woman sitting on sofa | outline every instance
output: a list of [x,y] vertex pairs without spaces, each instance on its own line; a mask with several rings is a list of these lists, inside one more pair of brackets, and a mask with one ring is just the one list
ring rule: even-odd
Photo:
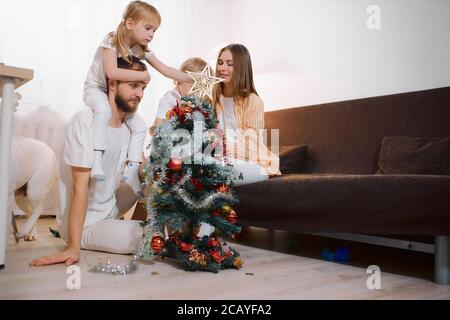
[[219,121],[219,128],[224,131],[226,145],[224,149],[229,163],[233,164],[235,169],[243,174],[243,180],[236,180],[236,186],[266,180],[270,176],[279,175],[279,158],[268,149],[263,142],[264,118],[264,106],[254,86],[251,59],[248,49],[240,44],[231,44],[220,50],[217,62],[216,75],[225,80],[214,87],[213,103],[216,107],[217,116]]

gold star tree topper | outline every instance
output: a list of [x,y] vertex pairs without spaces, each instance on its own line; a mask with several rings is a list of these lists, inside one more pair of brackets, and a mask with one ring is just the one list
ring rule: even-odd
[[211,76],[210,72],[210,68],[207,64],[201,73],[196,73],[189,71],[186,72],[191,76],[194,81],[194,85],[190,88],[189,94],[194,94],[202,98],[206,95],[211,99],[213,99],[212,95],[212,91],[213,85],[224,81],[224,79],[212,76]]

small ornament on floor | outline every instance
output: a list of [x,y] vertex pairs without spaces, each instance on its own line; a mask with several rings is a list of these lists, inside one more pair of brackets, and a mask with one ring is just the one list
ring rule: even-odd
[[335,260],[341,262],[345,263],[349,261],[349,252],[348,248],[344,247],[338,247],[336,250],[335,256]]
[[335,252],[333,252],[329,249],[327,248],[322,250],[320,256],[324,259],[328,261],[334,261],[338,262],[345,263],[349,261],[349,252],[348,248],[344,247],[338,247]]
[[138,269],[139,261],[138,256],[134,255],[130,262],[124,265],[111,262],[112,261],[101,262],[94,266],[89,269],[89,272],[98,273],[102,273],[116,275],[126,275],[134,272]]
[[327,248],[322,250],[320,256],[325,260],[330,261],[334,261],[335,255],[334,257],[334,253]]

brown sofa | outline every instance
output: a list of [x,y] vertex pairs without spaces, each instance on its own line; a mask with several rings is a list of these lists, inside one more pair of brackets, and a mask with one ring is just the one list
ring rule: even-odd
[[435,237],[435,278],[438,283],[450,284],[450,175],[394,174],[376,174],[379,154],[383,138],[387,136],[431,137],[450,137],[450,87],[436,89],[391,95],[266,112],[265,117],[267,129],[279,129],[280,148],[295,145],[308,145],[307,160],[300,173],[283,175],[261,182],[234,188],[241,204],[237,207],[241,225],[306,233],[340,233],[380,235],[392,234],[401,235],[430,235]]

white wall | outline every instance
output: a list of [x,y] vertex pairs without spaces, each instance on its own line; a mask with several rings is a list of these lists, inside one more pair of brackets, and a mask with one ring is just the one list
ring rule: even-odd
[[[230,42],[238,42],[247,46],[252,54],[256,86],[268,110],[433,88],[450,85],[450,1],[444,0],[199,0],[150,0],[161,12],[163,23],[151,45],[159,58],[168,64],[178,67],[184,59],[193,56],[200,56],[215,64],[217,49]],[[68,117],[83,107],[82,98],[83,82],[96,47],[106,32],[114,29],[128,0],[0,0],[0,62],[35,69],[35,79],[20,90],[24,98],[19,109],[23,110],[39,105],[47,105]],[[153,79],[139,110],[149,125],[153,120],[158,100],[165,91],[172,87],[171,81],[152,72]],[[369,30],[365,24],[369,16],[365,10],[371,5],[377,5],[381,11],[381,30]]]
[[[446,86],[450,85],[450,1],[400,0],[371,1],[363,0],[354,1],[350,0],[338,1],[321,0],[309,1],[277,1],[278,5],[274,5],[274,1],[252,1],[245,1],[246,7],[244,13],[252,4],[263,3],[255,23],[246,23],[244,16],[239,17],[239,23],[247,25],[244,32],[235,32],[232,36],[239,41],[246,43],[254,54],[257,83],[268,109],[277,109],[281,107],[316,104],[324,102],[345,100]],[[369,30],[365,24],[369,16],[366,12],[367,7],[372,4],[378,5],[381,11],[381,30]],[[257,38],[251,35],[262,34]]]

